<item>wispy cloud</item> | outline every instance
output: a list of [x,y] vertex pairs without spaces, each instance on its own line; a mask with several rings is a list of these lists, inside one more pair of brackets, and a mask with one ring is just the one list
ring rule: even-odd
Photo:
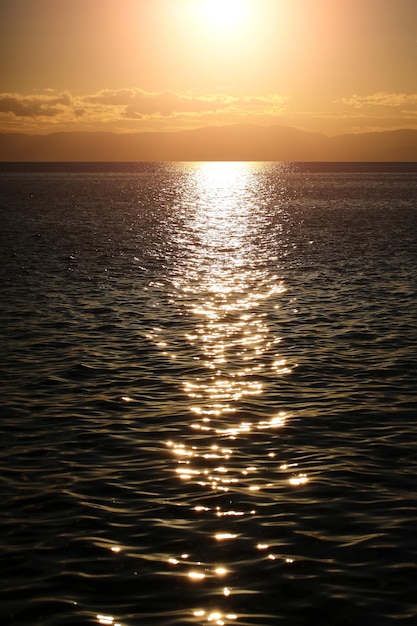
[[160,116],[167,117],[183,113],[194,113],[199,114],[207,112],[229,111],[233,109],[249,110],[255,108],[277,108],[282,110],[285,106],[286,98],[279,95],[240,97],[232,96],[225,94],[204,95],[182,94],[170,91],[154,92],[148,92],[138,89],[104,90],[90,96],[85,97],[84,101],[91,104],[109,106],[124,106],[124,116],[135,118],[146,116]]
[[380,92],[368,95],[352,95],[329,103],[328,107],[319,111],[297,110],[284,94],[275,94],[238,96],[225,93],[205,93],[177,92],[165,90],[152,92],[137,88],[107,89],[83,95],[49,89],[33,94],[0,93],[0,131],[17,131],[35,133],[46,133],[59,130],[67,131],[76,130],[104,130],[116,132],[153,131],[173,131],[204,126],[240,123],[254,123],[264,125],[280,124],[335,134],[346,132],[362,132],[366,130],[385,130],[391,128],[413,128],[417,126],[417,93],[398,93]]
[[195,96],[187,94],[179,94],[171,91],[155,92],[148,92],[137,89],[128,90],[127,89],[114,91],[108,90],[104,90],[98,93],[84,98],[85,102],[90,104],[108,106],[123,106],[125,115],[132,118],[155,115],[159,115],[168,117],[181,112],[192,112],[215,111],[230,107],[230,98],[226,96]]
[[10,113],[17,117],[53,117],[62,113],[64,107],[68,107],[72,106],[72,98],[68,93],[52,94],[40,94],[28,96],[14,93],[4,93],[0,95],[0,113]]
[[28,118],[37,119],[44,124],[53,119],[54,125],[60,122],[67,124],[84,122],[90,128],[95,125],[124,125],[128,124],[128,128],[135,128],[135,122],[141,129],[145,122],[156,123],[164,119],[166,124],[171,119],[177,123],[182,118],[188,122],[192,121],[197,122],[206,118],[215,121],[216,115],[219,122],[226,116],[242,117],[277,115],[281,114],[286,110],[287,100],[285,96],[277,94],[262,96],[234,96],[222,93],[198,95],[190,93],[177,93],[172,91],[148,92],[134,87],[134,89],[102,90],[95,93],[80,96],[67,93],[56,93],[49,90],[45,93],[31,95],[11,94],[6,93],[0,94],[0,114],[10,117],[23,121]]
[[379,92],[365,96],[360,96],[355,94],[349,97],[338,100],[337,103],[348,105],[356,109],[361,109],[365,107],[401,107],[417,105],[417,93],[408,94],[402,93]]

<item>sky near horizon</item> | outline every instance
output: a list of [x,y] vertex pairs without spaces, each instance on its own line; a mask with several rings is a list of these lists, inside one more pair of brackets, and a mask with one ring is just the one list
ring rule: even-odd
[[178,130],[208,126],[241,123],[286,125],[332,135],[342,133],[417,127],[417,0],[0,0],[0,131],[42,133],[65,130],[93,130],[121,132]]

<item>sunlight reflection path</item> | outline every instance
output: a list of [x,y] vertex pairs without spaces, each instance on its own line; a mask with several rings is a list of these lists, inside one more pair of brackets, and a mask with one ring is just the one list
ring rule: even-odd
[[[192,509],[211,528],[206,540],[211,547],[208,554],[203,549],[199,555],[174,555],[169,558],[170,564],[195,584],[204,584],[213,579],[218,580],[219,606],[238,593],[234,586],[241,558],[240,549],[232,546],[244,540],[238,522],[255,519],[260,494],[273,493],[282,481],[295,487],[308,481],[306,474],[297,474],[296,466],[280,465],[275,456],[274,432],[284,427],[290,417],[286,411],[277,409],[267,395],[279,379],[292,372],[279,350],[280,337],[271,330],[270,313],[279,307],[285,290],[283,282],[274,272],[274,260],[268,257],[268,247],[263,240],[265,225],[260,203],[264,193],[254,166],[244,163],[209,163],[191,167],[188,184],[183,191],[185,233],[180,241],[182,260],[173,277],[175,300],[179,300],[187,323],[183,341],[198,357],[195,368],[189,370],[182,383],[191,416],[190,431],[178,439],[165,442],[176,461],[176,475],[187,487],[185,493],[197,493]],[[217,611],[199,606],[192,615],[203,623],[228,624],[238,619],[237,607]],[[269,549],[268,543],[259,542],[252,547],[266,559],[275,560],[278,556]],[[181,360],[181,348],[177,346],[172,356]],[[222,494],[228,498],[219,503]]]
[[[216,434],[233,434],[238,429],[247,432],[253,427],[251,421],[237,426],[234,422],[232,431],[225,427],[224,414],[236,413],[237,403],[248,396],[261,396],[264,392],[263,374],[283,375],[291,372],[278,352],[279,337],[271,333],[267,319],[267,308],[271,301],[277,302],[275,308],[279,307],[279,297],[286,291],[282,281],[265,266],[269,261],[261,256],[262,249],[256,242],[261,237],[262,215],[255,213],[253,195],[257,193],[258,180],[251,165],[244,163],[209,163],[200,165],[194,174],[194,193],[197,200],[196,210],[189,218],[189,228],[194,238],[191,254],[187,256],[175,283],[183,303],[194,320],[192,331],[185,335],[186,341],[202,354],[202,364],[211,374],[201,377],[190,377],[184,381],[184,389],[192,402],[191,411],[202,419],[192,424],[194,429],[213,429]],[[282,425],[283,413],[278,418],[262,421],[263,427]],[[213,417],[221,418],[216,425],[208,425]]]

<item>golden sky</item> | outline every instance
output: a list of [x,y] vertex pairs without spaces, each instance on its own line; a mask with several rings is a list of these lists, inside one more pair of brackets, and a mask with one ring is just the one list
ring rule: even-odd
[[287,125],[328,134],[417,127],[417,0],[0,0],[0,130],[43,133],[61,130],[104,130],[117,132],[172,130],[238,123]]

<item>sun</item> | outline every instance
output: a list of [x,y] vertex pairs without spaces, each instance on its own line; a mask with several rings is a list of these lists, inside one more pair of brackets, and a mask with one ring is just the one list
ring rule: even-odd
[[249,0],[200,0],[200,13],[201,17],[207,26],[222,31],[229,31],[237,29],[246,21],[249,16]]

